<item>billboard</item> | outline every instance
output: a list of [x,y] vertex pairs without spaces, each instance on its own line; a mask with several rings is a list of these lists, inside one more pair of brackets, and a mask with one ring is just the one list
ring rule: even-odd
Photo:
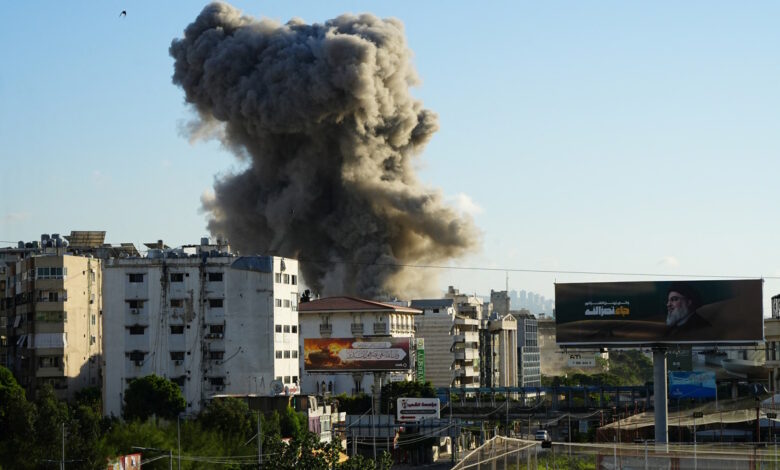
[[107,467],[108,470],[141,470],[141,456],[140,452],[135,454],[123,455],[113,459],[109,459]]
[[397,398],[397,421],[402,422],[418,421],[423,419],[440,418],[440,402],[439,398]]
[[762,280],[745,280],[570,283],[555,284],[556,322],[556,343],[565,346],[651,345],[656,344],[751,344],[763,341]]
[[595,368],[597,364],[595,355],[570,354],[567,362],[567,366],[573,368]]
[[329,372],[338,371],[398,371],[410,369],[410,347],[411,337],[368,337],[364,338],[304,338],[304,371],[325,371]]
[[686,398],[716,398],[716,388],[715,373],[710,371],[698,371],[694,372],[680,371],[669,372],[669,397],[677,399]]

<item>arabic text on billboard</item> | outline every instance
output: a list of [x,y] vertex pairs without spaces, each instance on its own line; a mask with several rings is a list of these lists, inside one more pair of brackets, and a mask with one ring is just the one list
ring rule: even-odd
[[696,371],[692,372],[686,371],[669,372],[669,397],[677,399],[688,398],[716,398],[716,388],[715,373],[710,371]]
[[397,398],[397,420],[406,422],[422,420],[423,419],[440,418],[440,402],[439,398]]
[[556,342],[562,345],[603,345],[682,344],[716,344],[723,343],[752,344],[763,340],[762,280],[678,281],[585,283],[556,284]]
[[410,337],[385,337],[381,338],[304,338],[304,370],[309,371],[367,371],[378,370],[385,371],[406,370],[410,369]]

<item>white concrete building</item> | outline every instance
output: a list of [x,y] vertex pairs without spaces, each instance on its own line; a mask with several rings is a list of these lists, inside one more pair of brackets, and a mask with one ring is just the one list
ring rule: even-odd
[[202,244],[172,250],[162,245],[149,250],[147,257],[107,259],[104,263],[104,368],[103,393],[104,415],[121,415],[124,391],[132,379],[152,374],[165,377],[180,385],[187,403],[187,412],[198,412],[205,397],[223,394],[254,394],[264,396],[298,392],[298,264],[296,260],[263,256],[233,256],[225,245],[208,245],[208,239],[202,239]]
[[[399,338],[398,342],[403,342],[408,338],[413,346],[415,317],[423,312],[418,309],[350,297],[331,297],[300,303],[299,308],[301,359],[301,393],[313,395],[373,393],[373,386],[388,381],[413,380],[413,363],[408,356],[415,354],[410,345],[404,355],[397,356],[399,360],[396,365],[406,360],[408,366],[404,368],[395,367],[388,361],[359,361],[346,358],[342,350],[347,349],[353,351],[365,348],[366,354],[376,352],[377,347],[398,350],[392,341],[381,341],[388,338]],[[306,350],[307,340],[316,340],[316,350]],[[372,344],[378,344],[375,348],[369,349]],[[347,364],[346,360],[352,360],[352,364]],[[310,347],[315,342],[309,341]]]
[[415,317],[416,337],[425,339],[426,380],[430,380],[434,387],[479,387],[480,370],[479,365],[479,331],[480,321],[464,313],[457,313],[454,304],[454,300],[450,299],[424,299],[411,301],[411,307],[422,310],[423,314]]

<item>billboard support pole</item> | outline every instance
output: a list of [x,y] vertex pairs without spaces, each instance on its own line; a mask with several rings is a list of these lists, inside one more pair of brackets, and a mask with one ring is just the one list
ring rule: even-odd
[[653,349],[653,366],[654,388],[654,410],[655,432],[655,442],[658,444],[664,444],[668,443],[668,426],[667,381],[666,352],[665,348],[657,347]]

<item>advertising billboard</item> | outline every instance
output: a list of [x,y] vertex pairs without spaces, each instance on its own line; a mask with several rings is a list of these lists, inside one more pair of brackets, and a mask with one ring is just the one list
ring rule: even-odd
[[402,422],[418,421],[423,419],[440,418],[440,402],[439,398],[397,398],[397,421]]
[[641,282],[568,283],[555,284],[556,322],[556,343],[565,346],[653,345],[658,344],[751,344],[763,341],[762,280],[673,281]]
[[365,338],[304,338],[304,370],[309,371],[398,371],[410,369],[410,337],[383,337],[379,338],[367,337]]
[[669,397],[674,399],[691,398],[716,398],[716,388],[715,373],[710,371],[697,371],[693,372],[681,371],[669,372]]

